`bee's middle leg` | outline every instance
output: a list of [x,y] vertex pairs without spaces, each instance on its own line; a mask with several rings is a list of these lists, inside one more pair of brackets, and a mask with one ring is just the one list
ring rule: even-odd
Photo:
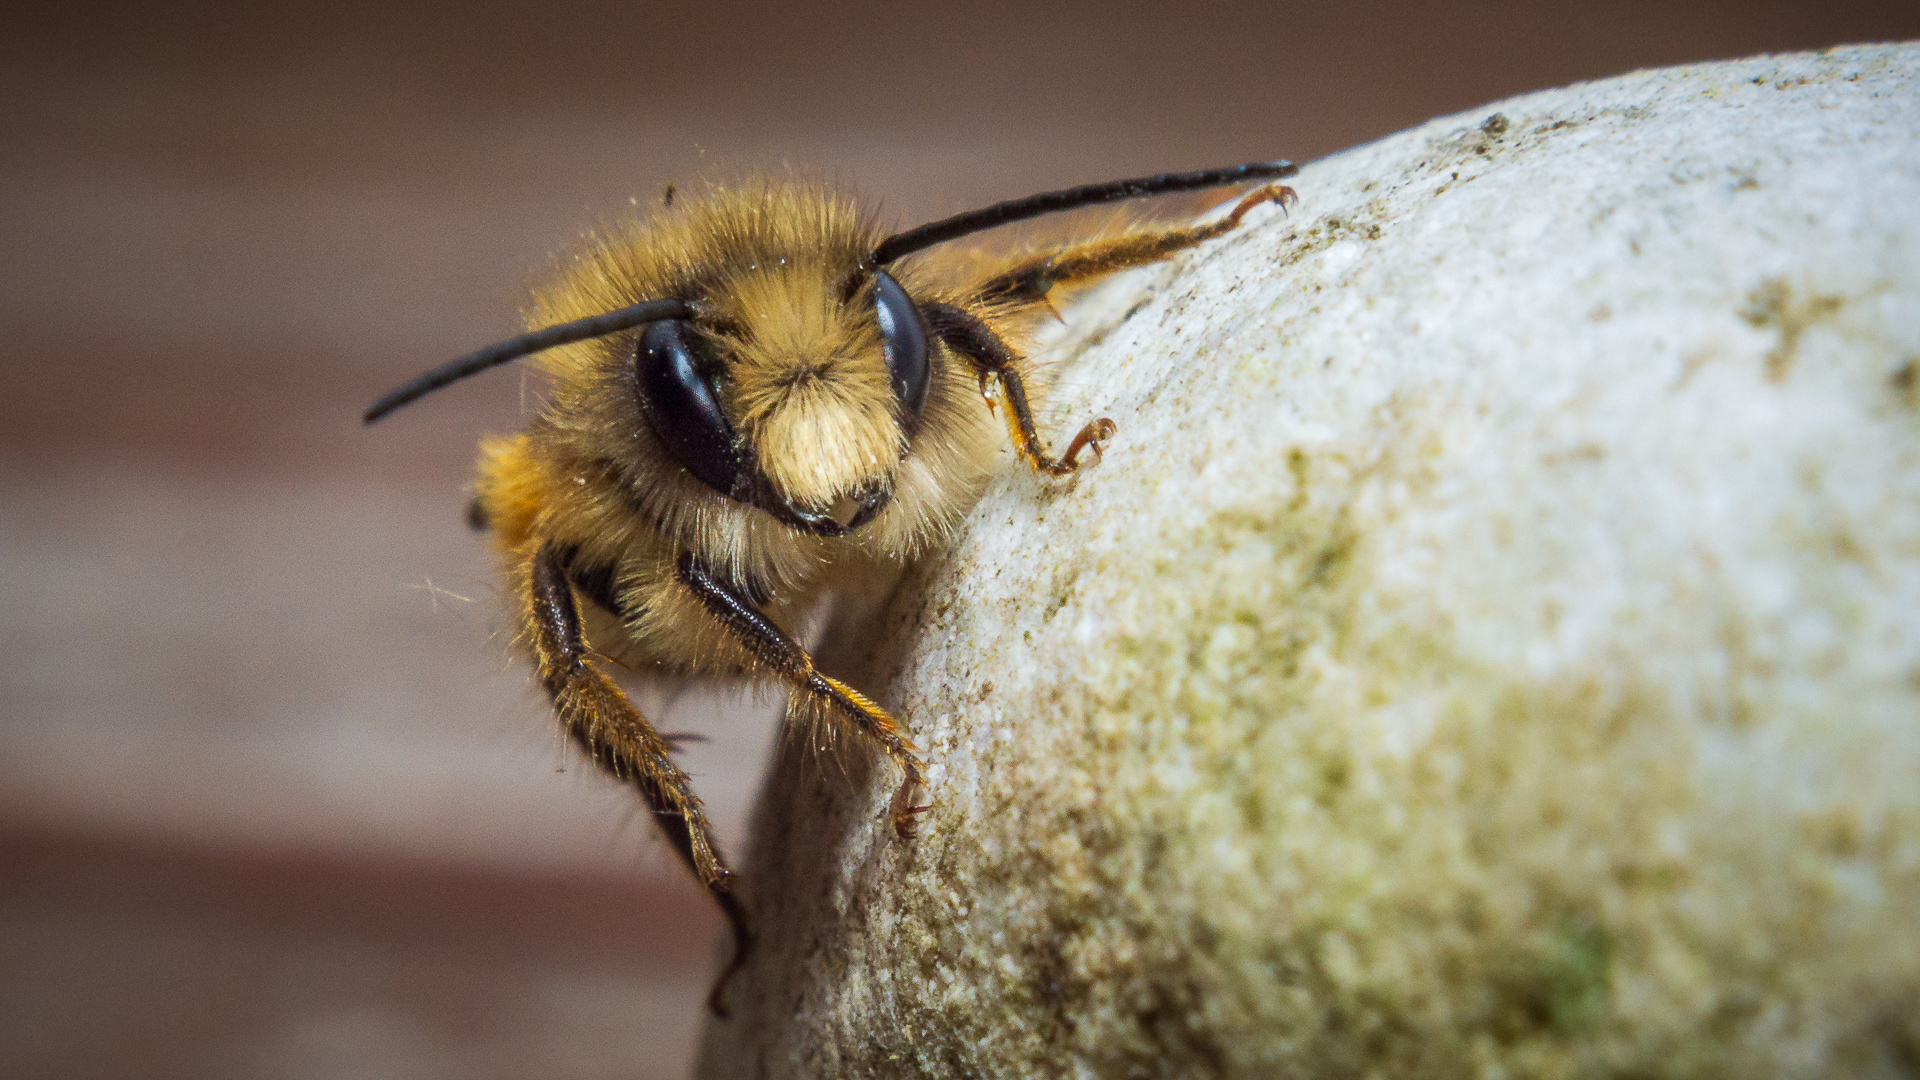
[[854,689],[820,672],[805,648],[761,612],[744,593],[713,576],[691,553],[684,553],[676,564],[679,578],[738,643],[797,692],[808,696],[811,704],[828,709],[849,721],[857,731],[877,744],[906,774],[891,804],[892,821],[898,835],[905,840],[914,834],[918,816],[932,807],[913,801],[925,787],[925,766],[891,714]]
[[527,638],[543,684],[564,729],[600,768],[638,789],[673,849],[708,889],[728,921],[735,937],[734,957],[715,982],[708,1003],[714,1014],[725,1016],[721,997],[729,979],[742,968],[753,944],[743,908],[728,886],[732,875],[715,849],[701,802],[691,789],[690,778],[671,759],[672,744],[653,728],[609,677],[590,662],[565,550],[550,543],[543,546],[517,570]]

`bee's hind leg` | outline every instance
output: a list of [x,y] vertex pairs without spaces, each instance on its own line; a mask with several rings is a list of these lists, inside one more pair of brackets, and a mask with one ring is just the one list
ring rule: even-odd
[[684,553],[676,564],[680,579],[737,641],[764,666],[809,699],[807,703],[827,710],[845,719],[862,735],[874,741],[902,770],[905,776],[891,803],[891,821],[901,839],[912,838],[919,815],[932,807],[914,801],[925,790],[925,766],[891,714],[854,689],[818,671],[808,651],[759,610],[747,595],[712,575],[691,553]]
[[752,943],[743,908],[728,886],[732,875],[716,851],[700,800],[691,790],[689,776],[670,759],[671,743],[662,738],[607,675],[589,662],[574,586],[567,576],[565,549],[548,542],[518,567],[515,583],[523,600],[522,624],[540,676],[563,728],[597,765],[639,791],[673,849],[706,886],[729,922],[735,938],[734,956],[713,985],[708,1005],[716,1015],[725,1016],[722,994],[729,979],[744,966]]

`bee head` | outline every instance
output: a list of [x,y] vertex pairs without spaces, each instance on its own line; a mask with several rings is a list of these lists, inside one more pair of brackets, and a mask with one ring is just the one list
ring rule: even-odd
[[898,464],[910,448],[930,387],[928,331],[908,293],[883,269],[864,274],[853,290],[827,288],[820,272],[785,268],[742,277],[700,308],[700,318],[654,321],[640,334],[633,356],[634,385],[644,417],[669,455],[692,475],[728,497],[758,506],[793,527],[819,535],[840,535],[860,528],[888,505]]
[[936,439],[912,454],[931,386],[928,327],[912,297],[886,268],[902,258],[974,233],[1046,214],[1107,202],[1294,175],[1292,163],[1277,161],[1087,185],[994,204],[875,240],[853,209],[813,191],[763,185],[714,190],[711,199],[629,242],[602,248],[583,263],[572,300],[589,312],[510,338],[428,371],[380,397],[363,414],[369,424],[443,387],[519,358],[576,342],[624,335],[601,355],[616,379],[629,380],[645,423],[670,461],[724,496],[762,509],[791,527],[822,536],[846,535],[873,520],[898,492],[916,521],[929,522],[940,470],[962,467],[951,438]]

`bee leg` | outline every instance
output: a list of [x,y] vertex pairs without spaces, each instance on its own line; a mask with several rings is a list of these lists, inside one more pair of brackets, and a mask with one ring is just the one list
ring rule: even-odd
[[979,316],[957,305],[936,302],[922,305],[922,311],[934,332],[948,347],[971,363],[980,377],[983,395],[990,379],[998,383],[1005,408],[1003,414],[1012,443],[1021,457],[1036,472],[1055,477],[1070,475],[1079,469],[1082,450],[1090,450],[1096,460],[1115,431],[1112,420],[1102,417],[1084,426],[1057,460],[1049,456],[1041,444],[1024,385],[1025,361]]
[[[1053,287],[1155,262],[1235,229],[1252,207],[1273,201],[1284,209],[1298,197],[1291,188],[1273,183],[1246,194],[1225,218],[1203,225],[1138,233],[1073,245],[1017,264],[979,285],[971,299],[975,304],[1049,308],[1048,293]],[[932,329],[948,347],[972,363],[980,377],[983,395],[990,380],[998,383],[1006,409],[1004,414],[1012,444],[1033,471],[1057,478],[1078,470],[1082,450],[1090,450],[1097,461],[1116,428],[1109,418],[1099,418],[1081,428],[1059,459],[1049,457],[1040,442],[1023,381],[1025,362],[978,314],[958,305],[931,302],[921,307]]]
[[1191,248],[1237,228],[1245,214],[1258,204],[1277,203],[1284,210],[1298,199],[1296,191],[1283,185],[1269,184],[1246,194],[1226,217],[1203,225],[1141,232],[1080,243],[1025,260],[979,284],[971,298],[983,304],[1043,305],[1050,288],[1160,261],[1181,250]]
[[815,705],[843,716],[860,733],[875,742],[903,770],[904,778],[892,801],[891,818],[897,834],[904,840],[913,837],[918,815],[932,808],[913,800],[925,787],[925,767],[891,715],[856,690],[819,672],[807,651],[767,617],[741,591],[714,577],[691,552],[680,555],[677,568],[680,579],[741,646]]
[[708,1008],[723,1017],[722,994],[729,979],[742,968],[753,944],[743,908],[728,886],[731,874],[716,851],[700,800],[691,790],[689,777],[670,760],[671,744],[661,737],[606,674],[590,663],[576,598],[566,572],[567,550],[547,542],[519,569],[517,583],[524,602],[523,621],[540,677],[563,728],[597,765],[639,791],[674,850],[709,890],[731,926],[735,941],[735,955],[713,985]]

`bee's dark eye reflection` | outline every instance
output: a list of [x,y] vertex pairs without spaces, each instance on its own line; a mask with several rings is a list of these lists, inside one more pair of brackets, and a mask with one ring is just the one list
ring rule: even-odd
[[884,352],[901,412],[903,423],[910,435],[921,416],[930,386],[927,329],[916,306],[903,288],[884,269],[873,272],[876,314],[882,331]]
[[655,432],[677,462],[703,482],[721,493],[735,494],[742,475],[742,462],[737,440],[712,386],[701,373],[685,322],[676,318],[651,323],[643,333],[635,358],[642,407]]

